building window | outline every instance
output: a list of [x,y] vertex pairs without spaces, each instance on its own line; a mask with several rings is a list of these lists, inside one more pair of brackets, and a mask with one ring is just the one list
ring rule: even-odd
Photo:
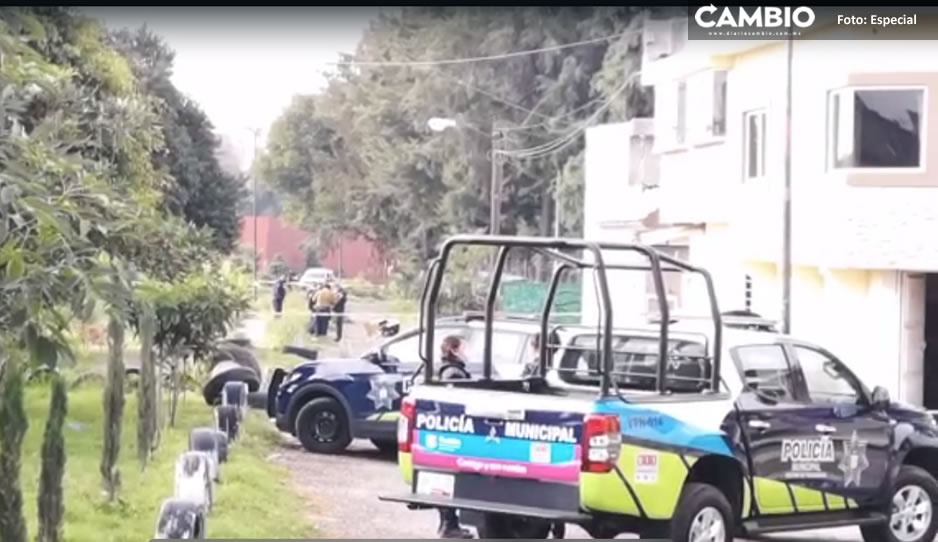
[[829,113],[828,133],[830,164],[832,169],[881,168],[918,168],[923,166],[922,143],[922,117],[924,110],[924,90],[920,88],[853,88],[831,92],[828,103]]
[[678,144],[684,144],[686,137],[687,101],[687,85],[686,81],[679,81],[677,88],[677,106],[675,132],[675,142]]
[[[665,292],[669,311],[678,309],[682,303],[682,285],[685,273],[677,272],[664,272],[664,279]],[[654,284],[654,277],[650,271],[646,275],[646,286],[647,310],[649,315],[658,315],[660,311],[659,303]],[[689,247],[685,245],[660,245],[653,247],[660,253],[682,261],[689,261]]]
[[727,73],[724,69],[713,72],[713,111],[711,129],[711,134],[718,137],[725,136],[726,132],[727,92]]
[[766,113],[765,109],[744,112],[744,140],[744,180],[751,180],[761,178],[765,176],[766,143],[765,139],[766,129]]

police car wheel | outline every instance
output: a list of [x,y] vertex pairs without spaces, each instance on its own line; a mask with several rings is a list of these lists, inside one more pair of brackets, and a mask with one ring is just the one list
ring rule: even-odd
[[343,451],[351,441],[351,435],[345,412],[340,403],[334,399],[327,397],[323,397],[312,400],[301,408],[296,419],[295,432],[305,449],[314,453],[337,453]]
[[916,466],[906,465],[901,467],[895,481],[889,512],[889,518],[886,524],[861,527],[861,533],[865,542],[919,542],[932,541],[935,537],[938,526],[936,521],[934,507],[938,502],[938,482],[926,471]]
[[674,542],[731,542],[734,531],[731,507],[727,499],[720,490],[708,484],[694,483],[687,483],[683,490],[678,504],[671,521],[671,535],[670,539]]
[[481,523],[477,528],[480,539],[547,539],[551,531],[552,523],[548,521],[539,519],[490,513],[485,513],[483,517]]

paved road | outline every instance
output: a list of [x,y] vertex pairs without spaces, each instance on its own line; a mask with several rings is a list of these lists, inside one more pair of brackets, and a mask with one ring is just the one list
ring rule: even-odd
[[[366,441],[356,441],[345,455],[329,456],[308,454],[291,438],[285,438],[282,448],[274,459],[289,468],[293,475],[292,482],[296,490],[308,498],[312,505],[311,516],[320,529],[322,537],[337,538],[383,538],[416,539],[435,538],[437,518],[435,511],[410,511],[403,505],[378,501],[377,495],[402,492],[405,488],[393,457],[382,456]],[[858,530],[853,528],[806,532],[791,536],[766,538],[778,542],[788,540],[860,541]],[[585,531],[571,526],[567,531],[567,538],[589,538]]]

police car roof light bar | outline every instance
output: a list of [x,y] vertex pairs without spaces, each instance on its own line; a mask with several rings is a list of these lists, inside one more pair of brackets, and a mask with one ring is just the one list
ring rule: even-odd
[[[421,329],[425,329],[427,339],[423,347],[427,372],[425,377],[429,383],[433,378],[433,354],[435,313],[444,269],[450,253],[457,246],[482,246],[499,248],[495,271],[492,276],[485,311],[484,375],[487,380],[491,377],[491,363],[494,307],[504,268],[510,249],[517,248],[532,249],[580,268],[595,269],[597,278],[603,333],[601,349],[603,362],[601,394],[607,396],[611,384],[612,356],[612,309],[606,269],[617,269],[625,266],[605,265],[602,250],[627,251],[636,252],[645,256],[650,264],[646,267],[636,266],[636,270],[652,271],[660,318],[659,357],[657,391],[662,394],[666,389],[666,365],[668,357],[668,336],[669,310],[663,280],[663,271],[685,271],[702,275],[707,287],[714,324],[714,349],[711,388],[717,392],[719,384],[722,323],[711,276],[706,270],[661,254],[650,246],[635,244],[592,242],[580,239],[513,236],[471,235],[457,235],[447,239],[442,245],[440,255],[431,265],[422,306]],[[591,262],[562,253],[563,250],[586,250],[594,257]],[[548,314],[552,298],[548,297],[542,315],[542,333],[546,327],[544,319]],[[669,264],[668,268],[662,269],[662,263]]]

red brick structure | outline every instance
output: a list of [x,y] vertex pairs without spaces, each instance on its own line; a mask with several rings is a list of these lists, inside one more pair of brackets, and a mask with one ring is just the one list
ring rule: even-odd
[[[276,217],[258,216],[257,221],[258,266],[261,272],[265,271],[270,263],[278,254],[293,271],[300,273],[307,267],[305,244],[312,234],[285,223]],[[359,277],[375,282],[382,282],[387,279],[388,263],[379,248],[373,243],[363,238],[350,237],[342,240],[327,254],[320,256],[320,265],[334,270],[338,276],[346,278]],[[249,250],[253,247],[254,233],[254,217],[243,217],[241,233],[241,245]]]

